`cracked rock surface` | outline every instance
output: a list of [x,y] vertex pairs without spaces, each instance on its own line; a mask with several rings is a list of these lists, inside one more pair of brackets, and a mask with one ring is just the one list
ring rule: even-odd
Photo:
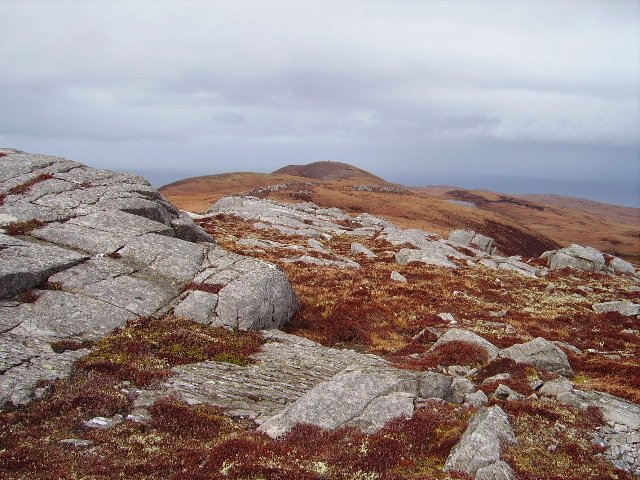
[[[51,344],[61,340],[98,340],[135,317],[161,315],[176,308],[181,316],[205,323],[241,329],[275,328],[288,321],[299,303],[285,274],[273,265],[229,252],[216,245],[213,238],[163,197],[144,179],[136,175],[97,170],[67,159],[3,149],[7,155],[0,157],[0,218],[5,234],[0,234],[0,405],[26,403],[32,399],[38,382],[66,376],[75,361],[89,352],[85,349],[55,353]],[[216,284],[219,294],[206,296],[197,286],[208,283]]]

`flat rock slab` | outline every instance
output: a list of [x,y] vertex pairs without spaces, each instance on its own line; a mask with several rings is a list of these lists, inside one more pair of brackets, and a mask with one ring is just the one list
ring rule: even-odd
[[250,417],[260,423],[283,410],[287,404],[293,403],[318,384],[333,377],[347,367],[368,366],[385,366],[388,362],[376,356],[357,353],[353,351],[328,348],[306,339],[274,330],[262,331],[268,340],[263,346],[262,351],[254,356],[256,363],[246,366],[210,361],[173,368],[175,375],[166,382],[161,389],[153,391],[142,391],[136,401],[136,407],[147,407],[160,397],[173,394],[190,403],[207,403],[230,409],[230,414]]
[[17,238],[0,234],[0,298],[9,298],[40,284],[46,281],[48,277],[56,272],[73,266],[85,260],[87,256],[76,252],[50,245],[44,245],[23,241]]
[[628,316],[640,315],[640,304],[634,303],[630,301],[612,301],[608,302],[605,302],[592,305],[592,309],[597,313],[617,312],[623,315]]
[[210,361],[174,368],[175,375],[158,390],[139,391],[134,405],[139,409],[144,409],[162,396],[175,395],[191,404],[208,403],[229,409],[231,415],[246,416],[261,424],[260,429],[273,437],[281,436],[299,422],[313,423],[327,429],[348,425],[355,426],[367,432],[373,432],[383,427],[392,418],[413,416],[414,404],[418,399],[435,398],[446,400],[451,396],[452,377],[430,372],[415,372],[393,368],[381,357],[325,347],[311,341],[275,330],[263,331],[268,340],[261,352],[254,356],[256,363],[246,366]]
[[640,405],[625,400],[606,393],[590,391],[572,390],[572,391],[559,394],[556,398],[560,402],[579,408],[586,408],[590,406],[597,407],[601,410],[604,420],[624,425],[631,429],[640,429]]

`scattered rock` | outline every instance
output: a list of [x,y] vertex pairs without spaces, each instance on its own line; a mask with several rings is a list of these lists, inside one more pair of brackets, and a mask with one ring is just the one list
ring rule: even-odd
[[364,255],[368,258],[372,259],[377,257],[378,256],[369,249],[360,243],[351,243],[351,253],[357,255]]
[[476,391],[475,386],[471,381],[465,378],[455,378],[451,384],[450,393],[448,400],[454,403],[463,403],[465,400],[467,395],[473,394]]
[[541,395],[555,397],[562,394],[570,392],[574,389],[574,384],[569,380],[565,378],[558,378],[558,379],[545,382],[538,390],[538,394]]
[[494,239],[469,230],[454,230],[448,237],[449,241],[474,248],[487,253],[491,255],[495,241]]
[[479,408],[485,405],[490,401],[484,392],[480,390],[476,391],[476,392],[465,395],[464,403],[470,406],[475,408]]
[[407,283],[407,279],[403,275],[396,271],[393,271],[391,274],[390,279],[394,281],[403,283]]
[[95,417],[87,421],[83,421],[83,425],[88,428],[105,429],[110,429],[121,423],[122,423],[123,419],[122,415],[116,415],[110,418],[104,417]]

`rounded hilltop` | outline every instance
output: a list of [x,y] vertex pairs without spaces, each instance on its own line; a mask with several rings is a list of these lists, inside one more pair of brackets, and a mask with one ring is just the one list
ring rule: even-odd
[[298,164],[288,165],[277,170],[271,173],[278,175],[288,175],[320,180],[359,179],[387,183],[386,181],[378,177],[367,171],[346,163],[331,161],[320,161],[312,163],[297,165]]

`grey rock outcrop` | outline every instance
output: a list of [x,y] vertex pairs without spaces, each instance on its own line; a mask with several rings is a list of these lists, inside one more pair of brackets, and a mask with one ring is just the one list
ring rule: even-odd
[[571,377],[574,375],[566,355],[562,350],[552,343],[541,337],[539,337],[525,343],[513,345],[500,351],[499,357],[510,358],[518,362],[532,364],[536,366],[561,375]]
[[482,347],[486,349],[491,360],[497,357],[500,351],[497,347],[487,340],[471,331],[455,328],[453,328],[448,330],[438,339],[430,349],[430,351],[444,344],[455,341],[462,341],[471,343]]
[[634,303],[630,301],[612,301],[608,302],[599,303],[592,305],[592,309],[597,313],[617,312],[623,315],[628,316],[640,315],[640,304]]
[[454,230],[449,235],[448,239],[452,242],[466,246],[472,247],[487,253],[490,254],[493,252],[495,240],[493,238],[468,230]]
[[433,242],[429,248],[417,249],[402,248],[396,255],[396,262],[401,265],[406,265],[413,262],[422,263],[455,269],[457,266],[448,257],[461,258],[464,256],[448,245],[438,242]]
[[547,259],[548,266],[551,270],[565,268],[612,274],[614,273],[621,274],[635,274],[635,268],[632,264],[617,257],[613,257],[609,256],[609,262],[602,252],[592,247],[575,244],[569,246],[558,250],[543,253],[540,258]]
[[54,246],[49,246],[26,242],[14,237],[0,234],[0,298],[9,298],[45,282],[50,276],[58,271],[66,269],[81,262],[89,257],[85,255]]
[[152,404],[157,398],[168,395],[175,395],[189,403],[208,403],[228,409],[230,414],[252,418],[274,437],[283,434],[299,422],[310,422],[330,429],[347,423],[371,432],[381,428],[385,422],[398,416],[412,416],[414,403],[417,399],[434,398],[444,399],[450,397],[451,377],[432,372],[414,372],[392,368],[387,361],[377,356],[362,354],[349,350],[324,347],[312,341],[275,330],[262,331],[267,339],[261,352],[253,356],[256,362],[246,367],[212,361],[198,363],[174,368],[174,374],[159,390],[137,391],[136,408],[143,409]]
[[[476,479],[485,478],[492,478],[485,475],[494,470],[505,470],[501,462],[500,458],[504,445],[517,442],[506,414],[498,405],[478,410],[471,419],[467,428],[458,444],[453,448],[446,461],[444,471],[459,471],[467,473]],[[498,465],[489,470],[484,470],[496,464]]]
[[285,434],[298,423],[305,422],[330,430],[343,426],[355,426],[368,433],[374,433],[390,420],[400,417],[412,417],[414,410],[414,402],[420,399],[437,397],[443,399],[450,393],[444,388],[450,379],[433,373],[427,374],[386,367],[349,367],[325,382],[318,385],[283,410],[260,425],[259,430],[276,439]]
[[[55,353],[49,345],[60,340],[97,340],[137,316],[163,315],[176,306],[181,315],[199,321],[241,329],[270,328],[280,326],[289,319],[298,304],[288,279],[276,266],[228,252],[216,245],[212,237],[165,199],[144,179],[135,175],[101,171],[61,158],[10,151],[0,158],[0,216],[11,221],[30,222],[21,237],[0,236],[0,408],[6,403],[23,404],[32,399],[39,380],[48,380],[67,375],[75,361],[89,352],[85,349]],[[220,290],[216,296],[204,296],[203,292],[183,291],[189,283],[219,283]],[[32,290],[30,296],[21,296],[28,290]]]

